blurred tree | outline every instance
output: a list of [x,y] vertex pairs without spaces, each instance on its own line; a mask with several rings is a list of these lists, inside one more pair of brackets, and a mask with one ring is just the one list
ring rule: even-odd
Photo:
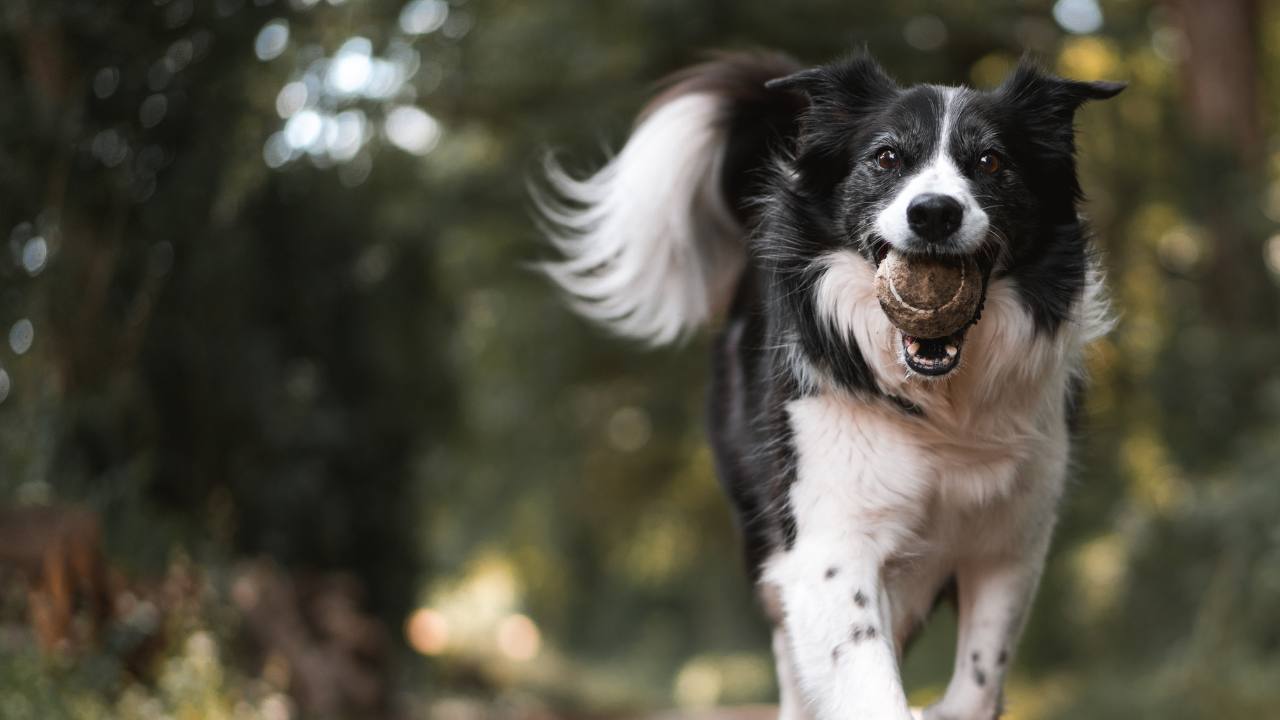
[[[1266,158],[1259,97],[1261,91],[1260,48],[1261,12],[1257,0],[1232,0],[1225,2],[1179,0],[1173,4],[1178,24],[1186,43],[1179,68],[1192,133],[1197,142],[1193,164],[1187,168],[1204,191],[1196,194],[1199,201],[1193,208],[1207,226],[1213,248],[1205,275],[1206,305],[1219,329],[1236,332],[1257,327],[1275,327],[1280,299],[1264,265],[1255,261],[1262,248],[1256,230],[1261,215],[1256,208],[1238,208],[1235,201],[1243,193],[1258,195]],[[1206,178],[1220,179],[1225,176],[1239,179],[1232,183],[1204,182]]]
[[[10,411],[44,421],[12,432],[34,442],[6,463],[30,467],[29,482],[50,483],[55,496],[88,496],[108,515],[109,539],[129,558],[162,561],[169,541],[182,539],[215,552],[268,552],[294,564],[358,568],[389,616],[398,618],[412,597],[419,559],[409,496],[412,458],[442,435],[452,413],[446,356],[438,352],[451,320],[447,305],[432,300],[430,218],[412,213],[413,199],[396,192],[412,169],[403,158],[385,157],[386,168],[356,189],[345,188],[335,173],[307,166],[271,173],[261,158],[281,78],[278,71],[264,72],[253,48],[270,11],[231,1],[202,8],[179,0],[171,3],[16,3],[5,10],[12,52],[4,57],[5,84],[26,87],[2,118],[7,162],[4,191],[15,254],[39,240],[48,258],[10,282],[5,318],[28,317],[39,341],[13,371]],[[310,15],[286,10],[295,38],[306,35]],[[178,530],[177,537],[154,534],[156,520]]]

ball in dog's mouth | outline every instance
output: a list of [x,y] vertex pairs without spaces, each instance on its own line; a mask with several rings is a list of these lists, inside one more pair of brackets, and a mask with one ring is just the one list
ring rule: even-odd
[[958,366],[965,333],[978,314],[985,290],[984,278],[975,260],[968,256],[926,256],[908,255],[891,250],[883,257],[876,274],[877,295],[882,308],[892,323],[900,330],[903,359],[912,371],[927,376],[942,376]]

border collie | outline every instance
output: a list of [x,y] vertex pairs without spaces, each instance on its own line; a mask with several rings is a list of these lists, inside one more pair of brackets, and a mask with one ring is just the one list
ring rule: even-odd
[[[1038,583],[1068,471],[1070,431],[1083,383],[1083,349],[1110,328],[1101,278],[1078,207],[1073,118],[1082,103],[1119,94],[1122,83],[1061,80],[1024,60],[996,90],[896,84],[866,52],[809,70],[778,54],[727,54],[678,74],[642,112],[625,147],[594,175],[576,179],[548,160],[548,191],[534,194],[550,238],[563,257],[544,266],[581,314],[623,335],[660,345],[678,340],[724,311],[728,314],[715,346],[709,425],[719,476],[737,512],[749,567],[774,630],[782,718],[991,720],[1002,713],[1002,686]],[[893,326],[877,301],[873,274],[889,249],[908,255],[969,255],[984,272],[984,300],[967,328],[950,337],[916,341]],[[904,648],[944,594],[958,603],[958,639],[953,676],[941,700],[922,711],[908,709],[898,667]]]

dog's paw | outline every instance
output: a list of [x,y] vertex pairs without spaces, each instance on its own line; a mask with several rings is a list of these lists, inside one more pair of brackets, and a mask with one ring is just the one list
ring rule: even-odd
[[924,720],[924,710],[921,708],[909,708],[912,720]]

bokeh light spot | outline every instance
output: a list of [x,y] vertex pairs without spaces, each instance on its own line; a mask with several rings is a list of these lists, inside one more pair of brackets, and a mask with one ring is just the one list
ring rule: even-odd
[[195,50],[193,41],[185,37],[174,42],[169,48],[166,55],[174,72],[180,71],[186,67],[194,58]]
[[903,35],[906,42],[914,48],[923,51],[931,51],[938,50],[946,44],[948,37],[947,29],[942,20],[935,16],[926,14],[913,17],[904,26]]
[[443,26],[448,17],[448,4],[440,0],[414,0],[404,6],[399,17],[399,26],[406,33],[412,35],[419,35],[433,32]]
[[309,147],[320,138],[324,125],[322,117],[316,112],[311,110],[304,110],[290,118],[283,130],[284,136],[290,146],[296,149],[304,149]]
[[1100,37],[1080,37],[1067,40],[1063,46],[1057,64],[1059,72],[1068,77],[1097,78],[1111,77],[1123,72],[1121,55],[1117,47],[1110,40]]
[[106,99],[113,95],[119,86],[120,76],[119,70],[113,66],[101,68],[96,74],[93,81],[93,89],[95,96],[101,99]]
[[676,701],[682,708],[703,709],[712,707],[719,701],[723,686],[723,675],[713,663],[695,659],[686,664],[678,673],[675,682],[674,693]]
[[13,324],[9,333],[9,342],[11,350],[16,354],[22,355],[29,351],[34,341],[34,327],[32,322],[26,318],[22,318]]
[[139,120],[144,128],[152,128],[159,124],[165,116],[168,108],[168,102],[165,96],[157,93],[149,96],[144,100],[139,109]]
[[474,18],[470,13],[459,11],[451,14],[442,29],[442,33],[447,37],[454,40],[463,38],[470,31],[474,24]]
[[507,658],[517,661],[528,661],[537,656],[541,647],[541,634],[535,623],[531,619],[524,615],[516,613],[503,618],[498,625],[496,635],[498,649]]
[[430,152],[437,144],[441,133],[438,121],[421,109],[411,106],[398,106],[389,112],[384,122],[386,134],[391,143],[410,153],[424,155]]
[[324,141],[327,152],[335,160],[342,162],[352,159],[360,149],[364,141],[366,128],[366,116],[361,110],[347,110],[332,118],[326,120]]
[[1129,551],[1128,545],[1119,534],[1107,534],[1085,543],[1074,552],[1072,563],[1077,578],[1078,602],[1073,604],[1072,612],[1077,622],[1088,623],[1095,622],[1101,614],[1110,609],[1122,594]]
[[281,19],[275,19],[264,25],[259,32],[254,43],[255,54],[259,60],[266,61],[271,60],[281,55],[287,47],[290,33],[288,21]]
[[286,84],[277,95],[276,108],[278,115],[283,119],[287,119],[306,107],[309,95],[305,82],[295,81]]
[[1055,4],[1052,11],[1054,18],[1062,28],[1072,33],[1081,34],[1087,34],[1097,32],[1103,25],[1103,14],[1097,0],[1058,0]]
[[443,614],[433,608],[419,608],[412,613],[406,622],[405,629],[406,637],[411,647],[416,651],[424,655],[434,656],[442,653],[447,649],[449,640],[449,623]]
[[276,132],[271,135],[263,146],[263,158],[266,165],[273,169],[280,168],[291,160],[294,155],[294,150],[291,144],[283,132]]
[[399,64],[380,59],[372,59],[370,63],[369,76],[361,89],[363,94],[372,98],[389,98],[401,89],[407,74]]
[[368,82],[372,73],[372,63],[371,59],[372,45],[368,38],[354,37],[349,39],[340,47],[328,69],[325,80],[326,86],[337,94],[348,95],[360,93]]
[[1160,235],[1156,241],[1157,254],[1164,266],[1176,272],[1183,273],[1193,272],[1202,261],[1210,244],[1194,228],[1179,225]]
[[3,403],[7,398],[11,390],[11,381],[7,371],[0,367],[0,403]]
[[[194,9],[194,0],[174,0],[165,6],[163,13],[164,22],[167,27],[171,29],[177,28],[185,24],[191,19]],[[156,3],[158,6],[162,3]]]
[[1270,237],[1266,242],[1264,248],[1264,258],[1267,266],[1276,277],[1280,279],[1280,233]]
[[264,720],[291,720],[294,716],[293,706],[291,701],[286,695],[277,692],[271,694],[264,698],[260,706],[260,714]]
[[128,144],[115,129],[106,129],[96,134],[91,144],[91,150],[94,156],[107,167],[116,167],[125,160],[129,152]]
[[23,268],[29,275],[34,276],[40,273],[46,264],[48,252],[48,245],[44,238],[39,235],[28,240],[23,246],[22,259]]
[[617,449],[624,452],[633,452],[642,448],[649,442],[652,434],[652,426],[648,413],[638,407],[623,407],[614,412],[609,421],[607,428],[610,444]]

